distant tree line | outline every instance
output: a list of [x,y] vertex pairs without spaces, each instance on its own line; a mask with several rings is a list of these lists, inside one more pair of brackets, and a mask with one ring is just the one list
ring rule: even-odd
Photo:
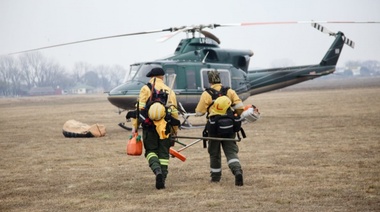
[[17,56],[0,56],[0,96],[19,96],[28,95],[29,90],[34,87],[46,87],[59,88],[65,90],[69,89],[78,84],[88,85],[100,90],[107,91],[122,83],[126,70],[125,68],[119,65],[109,66],[103,65],[94,67],[89,64],[81,62],[75,64],[73,70],[69,71],[53,60],[47,58],[37,51],[32,53],[28,53]]
[[366,61],[348,61],[345,65],[343,74],[347,76],[351,76],[359,73],[360,76],[380,76],[380,62],[375,60],[368,60]]
[[[59,88],[63,90],[67,90],[79,84],[87,85],[99,90],[108,91],[114,87],[122,83],[125,74],[127,70],[123,67],[119,65],[110,66],[102,65],[94,67],[87,63],[79,62],[75,64],[73,70],[68,71],[62,66],[53,60],[47,58],[38,52],[24,54],[17,56],[0,56],[0,96],[21,96],[28,95],[28,91],[34,87],[44,87]],[[343,74],[348,76],[353,75],[360,69],[360,75],[370,76],[375,75],[380,75],[380,61],[368,60],[370,61],[350,61],[346,63]]]

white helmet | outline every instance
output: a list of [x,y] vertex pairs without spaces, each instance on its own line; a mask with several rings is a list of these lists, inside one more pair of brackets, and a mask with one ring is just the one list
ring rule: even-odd
[[156,121],[160,120],[165,117],[166,113],[165,111],[165,107],[160,103],[158,102],[154,102],[150,107],[148,111],[148,115],[150,119]]

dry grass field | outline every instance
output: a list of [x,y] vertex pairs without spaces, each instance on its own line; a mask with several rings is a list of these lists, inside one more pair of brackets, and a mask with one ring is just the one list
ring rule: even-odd
[[[125,152],[126,143],[130,133],[116,125],[124,119],[107,100],[105,95],[0,98],[0,211],[380,211],[380,78],[359,79],[319,79],[278,91],[262,94],[249,98],[245,103],[253,103],[261,109],[262,119],[257,122],[243,125],[248,137],[239,143],[239,154],[244,172],[244,187],[234,186],[234,179],[223,156],[223,175],[220,183],[210,183],[208,155],[201,142],[181,152],[187,157],[186,163],[171,157],[166,189],[155,190],[154,177],[143,156],[128,156]],[[65,138],[62,134],[62,126],[70,118],[89,124],[101,123],[107,127],[107,136],[100,138]],[[180,130],[179,135],[201,136],[201,130]],[[182,139],[182,143],[191,143],[192,139]],[[194,121],[199,123],[205,121],[203,117]],[[182,145],[176,144],[178,150]]]

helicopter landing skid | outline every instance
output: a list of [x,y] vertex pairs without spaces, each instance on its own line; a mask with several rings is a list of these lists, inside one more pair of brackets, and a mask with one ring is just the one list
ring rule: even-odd
[[124,122],[121,122],[117,125],[124,129],[130,131],[132,130],[132,127],[130,127],[126,126]]
[[[183,112],[182,114],[181,112],[181,115],[183,119],[182,123],[181,124],[181,128],[184,129],[192,129],[203,128],[204,126],[204,124],[199,124],[195,125],[190,123],[189,118],[189,117],[194,116],[195,116],[195,113],[189,113]],[[184,111],[184,109],[182,110]]]
[[[128,127],[125,123],[126,122],[121,122],[117,125],[124,129],[128,131],[132,131],[132,127]],[[139,129],[142,129],[140,126]]]
[[198,129],[206,127],[203,125],[195,125],[184,123],[185,124],[181,124],[181,129]]

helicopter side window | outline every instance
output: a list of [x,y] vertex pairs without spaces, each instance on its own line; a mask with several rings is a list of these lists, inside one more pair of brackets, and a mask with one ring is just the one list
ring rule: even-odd
[[190,89],[196,89],[196,78],[195,71],[193,70],[187,70],[186,72],[187,88]]
[[218,61],[218,57],[215,51],[209,50],[204,50],[204,54],[206,55],[207,53],[206,61],[209,62],[216,62]]
[[229,70],[223,69],[218,69],[218,71],[220,74],[221,81],[223,85],[224,86],[232,87],[231,86],[231,76]]
[[[231,78],[229,70],[225,69],[218,69],[216,70],[220,73],[221,83],[226,87],[231,87]],[[208,81],[208,71],[212,71],[216,69],[203,69],[201,70],[202,76],[203,88],[207,88],[210,87],[210,83]]]

